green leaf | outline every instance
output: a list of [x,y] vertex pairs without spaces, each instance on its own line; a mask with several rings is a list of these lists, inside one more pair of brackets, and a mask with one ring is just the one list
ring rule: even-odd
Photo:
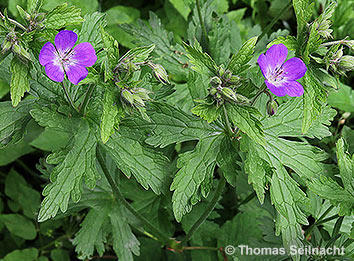
[[341,83],[338,91],[332,92],[330,93],[328,98],[328,102],[331,106],[344,111],[349,112],[354,112],[354,94],[353,89],[349,86],[342,83]]
[[104,76],[105,81],[112,78],[113,76],[113,71],[114,67],[118,64],[119,57],[119,53],[118,42],[109,34],[101,27],[100,31],[103,44],[104,48],[105,57],[103,63],[104,67],[105,77]]
[[303,97],[304,105],[304,115],[302,125],[302,133],[307,133],[311,127],[313,123],[318,117],[322,112],[324,106],[325,106],[327,99],[327,93],[323,86],[318,80],[311,69],[309,69],[303,78],[304,84],[304,93]]
[[30,145],[41,150],[48,151],[56,151],[65,148],[66,145],[71,137],[71,135],[61,131],[57,131],[49,129],[45,129],[35,140],[31,141]]
[[8,254],[4,257],[3,261],[19,261],[17,260],[26,261],[37,261],[38,255],[38,250],[35,248],[26,248],[28,249],[19,250],[15,250]]
[[220,109],[220,107],[218,107],[214,104],[208,105],[210,104],[200,104],[196,106],[190,111],[194,114],[200,117],[210,123],[214,121],[218,118]]
[[210,136],[200,140],[194,150],[181,154],[180,154],[177,165],[180,169],[177,173],[170,188],[173,192],[172,200],[173,206],[173,211],[177,221],[180,222],[183,215],[191,211],[192,207],[201,200],[202,196],[206,198],[211,188],[216,160],[219,153],[222,136],[218,135],[216,136]]
[[184,0],[169,0],[169,1],[174,7],[182,16],[187,22],[188,20],[188,15],[189,15],[191,11],[188,1]]
[[36,12],[38,13],[40,9],[43,4],[43,0],[28,0],[27,3],[27,9],[28,13],[32,14],[32,13]]
[[166,169],[168,159],[161,153],[145,145],[134,139],[135,137],[133,130],[123,131],[121,133],[112,135],[111,137],[105,145],[105,148],[121,171],[129,178],[133,174],[137,181],[146,189],[151,188],[156,194],[160,194],[165,189],[167,180]]
[[112,25],[123,24],[129,24],[135,21],[136,19],[140,17],[140,11],[137,9],[132,7],[117,5],[105,11],[107,15],[107,21],[108,25]]
[[76,251],[81,258],[89,258],[93,256],[95,248],[101,257],[105,251],[105,245],[104,247],[105,237],[102,231],[102,227],[107,220],[108,215],[110,210],[111,210],[109,205],[107,204],[104,205],[97,205],[97,208],[90,209],[84,220],[80,225],[81,227],[79,231],[77,232],[73,241],[73,245],[76,245]]
[[156,147],[157,146],[162,148],[174,143],[177,143],[192,140],[198,140],[208,136],[217,131],[204,121],[182,111],[173,106],[161,103],[153,102],[148,109],[148,113],[151,119],[152,135],[145,140],[145,142]]
[[30,75],[29,74],[29,69],[28,65],[21,60],[16,56],[15,55],[12,59],[10,68],[11,74],[12,72],[11,78],[10,91],[11,95],[12,105],[15,107],[20,103],[21,99],[24,95],[24,94],[30,90],[29,79]]
[[16,143],[22,139],[26,128],[27,124],[31,118],[29,112],[33,105],[34,101],[23,101],[20,105],[15,108],[11,107],[11,102],[0,102],[0,113],[1,117],[0,126],[0,147],[4,146],[10,143]]
[[226,108],[228,116],[233,124],[255,141],[260,144],[265,145],[265,140],[261,122],[257,119],[261,114],[257,109],[253,107],[235,104],[231,103],[226,103]]
[[247,158],[245,162],[245,171],[248,175],[248,183],[252,185],[254,189],[261,204],[263,204],[266,185],[267,183],[267,176],[272,176],[272,169],[269,163],[265,159],[261,158],[254,146],[249,145],[247,151],[248,151]]
[[69,26],[70,25],[76,25],[81,24],[84,20],[81,16],[81,11],[80,9],[75,7],[76,6],[71,6],[69,7],[67,3],[63,3],[65,4],[60,5],[48,12],[43,23],[47,29],[58,29]]
[[340,139],[339,139],[336,145],[337,151],[337,156],[341,179],[342,179],[345,190],[348,191],[354,198],[354,184],[353,180],[354,170],[354,158],[349,155],[346,150],[347,150],[345,142],[343,138],[342,138]]
[[148,58],[153,50],[154,50],[155,46],[153,43],[152,45],[139,47],[134,48],[130,50],[119,59],[119,62],[123,62],[123,61],[127,63],[128,62],[138,63],[145,62]]
[[103,48],[101,36],[101,31],[100,33],[101,28],[106,26],[105,14],[103,13],[95,12],[91,14],[86,14],[84,17],[84,21],[82,24],[81,29],[79,34],[79,38],[80,42],[88,42],[92,44],[96,51],[97,51],[102,48]]
[[84,179],[87,186],[92,190],[95,186],[95,181],[97,177],[97,173],[95,165],[96,147],[96,137],[86,121],[82,121],[76,134],[74,137],[72,147],[65,156],[65,157],[53,170],[51,174],[51,183],[47,185],[43,191],[44,199],[42,203],[38,218],[39,222],[42,222],[56,215],[59,209],[64,213],[67,209],[70,196],[74,202],[78,202],[80,200],[82,187],[82,180]]
[[101,132],[101,138],[104,144],[105,143],[106,143],[111,135],[114,133],[114,128],[116,121],[116,117],[121,118],[124,114],[123,108],[121,107],[117,93],[113,90],[111,85],[106,85],[103,103],[103,112],[101,118],[100,128]]
[[248,40],[244,43],[240,49],[237,54],[234,54],[228,64],[226,69],[230,70],[234,75],[237,75],[248,69],[251,66],[247,63],[252,59],[258,38],[259,37],[253,37]]
[[300,42],[300,47],[306,39],[305,40],[307,29],[307,24],[311,18],[314,7],[314,2],[310,3],[310,1],[308,0],[293,0],[293,7],[295,12],[297,23],[297,37]]
[[270,48],[272,45],[277,44],[284,44],[289,50],[293,50],[294,51],[298,49],[298,44],[297,39],[293,36],[287,35],[289,36],[282,37],[284,36],[279,37],[271,42],[267,45],[267,48]]
[[40,196],[39,192],[31,188],[27,183],[24,178],[15,171],[11,169],[6,178],[5,183],[5,194],[15,202],[19,204],[25,216],[29,218],[34,219],[38,212],[40,203]]
[[273,133],[274,135],[286,137],[298,137],[305,136],[311,138],[315,138],[321,139],[332,135],[328,128],[337,112],[333,109],[328,106],[324,107],[321,113],[315,121],[313,121],[312,125],[306,134],[302,133],[302,125],[301,127],[304,112],[302,106],[303,103],[301,99],[291,99],[290,101],[279,106],[277,114],[271,117],[272,118],[267,118],[262,121],[264,127],[263,128],[265,132]]
[[109,215],[110,220],[112,225],[113,235],[113,249],[117,254],[118,258],[122,260],[133,261],[134,259],[132,254],[139,255],[140,253],[139,247],[140,243],[132,232],[128,222],[127,218],[123,215],[121,207],[115,207]]
[[21,215],[15,214],[2,214],[1,216],[0,214],[0,219],[5,225],[8,230],[13,234],[27,240],[32,240],[36,238],[37,234],[36,229],[32,221],[28,220],[28,219]]
[[185,43],[184,44],[185,49],[188,53],[187,55],[190,60],[191,64],[193,64],[192,69],[202,74],[204,74],[210,76],[214,76],[218,74],[218,67],[215,62],[208,54],[203,52],[200,45],[196,42],[194,46],[191,46]]
[[[70,261],[70,259],[69,252],[65,250],[61,249],[53,249],[52,251],[51,249],[50,258],[54,261]],[[40,261],[42,260],[37,260]]]
[[51,108],[40,106],[39,105],[30,111],[31,115],[39,125],[46,128],[47,129],[63,132],[70,134],[74,134],[76,132],[78,124],[78,120],[69,116],[62,114],[57,111],[59,109],[54,106],[56,105],[52,105]]
[[225,136],[221,142],[220,147],[220,151],[217,157],[217,164],[221,170],[224,176],[228,183],[232,185],[234,187],[236,187],[237,183],[237,176],[241,170],[240,165],[242,165],[241,158],[239,158],[238,153],[233,145],[235,141],[231,141],[230,138]]

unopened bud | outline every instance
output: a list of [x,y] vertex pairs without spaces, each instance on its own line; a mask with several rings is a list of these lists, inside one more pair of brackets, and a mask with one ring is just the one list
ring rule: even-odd
[[347,40],[343,43],[350,48],[353,53],[354,51],[354,40]]
[[276,101],[274,100],[269,100],[266,105],[266,107],[268,115],[272,116],[276,114],[278,109],[278,105]]
[[242,95],[238,94],[236,94],[236,98],[237,102],[242,103],[250,103],[250,100],[246,97]]
[[354,69],[354,57],[349,55],[344,55],[344,57],[343,55],[339,61],[339,68],[343,70],[344,71],[353,71]]
[[221,79],[219,77],[215,76],[210,79],[210,84],[214,87],[220,86],[222,83]]
[[342,118],[344,119],[348,119],[351,115],[351,113],[349,112],[345,112],[344,114],[343,112]]
[[163,66],[149,62],[148,65],[153,71],[155,78],[159,81],[164,84],[169,84],[168,75],[166,71]]
[[237,102],[237,98],[236,95],[232,89],[225,87],[223,88],[222,89],[222,94],[227,98]]
[[217,93],[217,89],[215,87],[211,87],[213,88],[210,88],[209,92],[211,95],[215,95]]
[[150,100],[149,94],[152,93],[152,92],[143,88],[137,88],[133,90],[134,93],[144,100]]
[[230,79],[230,83],[235,85],[236,84],[240,83],[241,78],[240,77],[236,75],[232,75]]
[[30,54],[28,52],[24,47],[16,43],[16,44],[13,45],[13,51],[20,56],[25,58],[29,60],[31,60]]
[[125,101],[126,101],[132,105],[133,105],[134,101],[134,97],[132,93],[129,90],[125,89],[123,90],[122,90],[121,94]]
[[135,94],[134,96],[133,94],[134,102],[136,105],[144,107],[145,105],[144,101],[143,100],[140,96]]
[[2,45],[2,53],[5,53],[10,50],[11,46],[12,46],[11,42],[5,39]]

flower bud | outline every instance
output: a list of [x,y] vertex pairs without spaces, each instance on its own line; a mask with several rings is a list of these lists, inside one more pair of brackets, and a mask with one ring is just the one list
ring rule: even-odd
[[217,93],[217,89],[215,87],[211,87],[213,88],[210,88],[209,92],[211,95],[215,95]]
[[2,45],[2,53],[5,53],[10,50],[12,45],[11,42],[5,39]]
[[343,43],[348,46],[351,50],[353,53],[354,51],[354,40],[348,40]]
[[230,83],[234,85],[239,84],[241,79],[240,77],[236,75],[232,75],[230,79]]
[[163,66],[149,62],[148,61],[148,65],[153,71],[154,75],[157,80],[164,84],[168,84],[170,83],[168,79],[168,75],[166,71]]
[[15,43],[12,48],[14,52],[20,56],[29,60],[31,60],[30,54],[28,52],[25,48],[17,43]]
[[345,112],[344,114],[343,112],[342,118],[344,119],[348,119],[351,115],[351,113],[349,112]]
[[278,109],[278,105],[276,101],[274,100],[269,100],[266,105],[266,107],[268,115],[272,116],[276,114]]
[[225,97],[234,101],[237,101],[237,99],[236,95],[232,89],[225,87],[223,88],[222,89],[222,93]]
[[144,107],[145,105],[144,101],[139,95],[135,94],[133,95],[134,103],[134,104],[139,106]]
[[132,93],[128,90],[127,89],[123,89],[121,93],[121,95],[124,99],[126,101],[132,105],[133,105],[134,101],[134,97]]
[[139,96],[141,99],[146,100],[150,100],[149,94],[152,93],[152,92],[143,88],[135,88],[134,90],[133,88],[133,93]]
[[238,94],[236,94],[236,98],[237,102],[242,103],[250,103],[250,100],[246,97],[242,95]]
[[232,76],[232,72],[230,70],[226,70],[223,76],[223,78],[227,81],[229,81],[230,80]]
[[344,55],[344,57],[343,55],[339,61],[339,68],[343,70],[344,71],[350,71],[354,70],[354,57],[349,55]]

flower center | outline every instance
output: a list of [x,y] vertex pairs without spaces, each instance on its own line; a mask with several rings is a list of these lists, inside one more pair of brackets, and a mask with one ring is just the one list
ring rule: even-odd
[[76,64],[76,62],[73,58],[74,53],[73,49],[67,49],[63,51],[61,50],[57,50],[56,59],[56,61],[55,61],[61,68],[66,69],[67,69],[68,66]]
[[282,66],[280,67],[274,67],[276,68],[272,71],[270,70],[268,74],[268,81],[270,81],[273,85],[278,86],[282,83],[287,73],[283,70]]

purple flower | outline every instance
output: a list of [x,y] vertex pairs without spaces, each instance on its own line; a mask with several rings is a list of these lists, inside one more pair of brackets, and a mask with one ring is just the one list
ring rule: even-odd
[[42,48],[39,55],[39,60],[41,65],[45,66],[45,70],[48,77],[52,80],[58,82],[62,82],[64,79],[64,75],[66,74],[70,82],[76,85],[88,75],[88,71],[86,68],[94,65],[97,59],[94,49],[90,43],[86,42],[78,44],[74,47],[78,37],[75,32],[67,30],[63,30],[56,35],[54,40],[55,46],[50,42],[47,42]]
[[265,78],[265,82],[267,86],[272,93],[277,96],[285,96],[286,94],[292,97],[297,96],[303,95],[304,91],[303,86],[296,81],[304,76],[307,70],[306,66],[302,60],[296,57],[292,58],[285,62],[287,57],[288,51],[285,45],[281,44],[275,44],[269,48],[265,54],[261,54],[258,59],[258,63],[262,72],[262,73]]

